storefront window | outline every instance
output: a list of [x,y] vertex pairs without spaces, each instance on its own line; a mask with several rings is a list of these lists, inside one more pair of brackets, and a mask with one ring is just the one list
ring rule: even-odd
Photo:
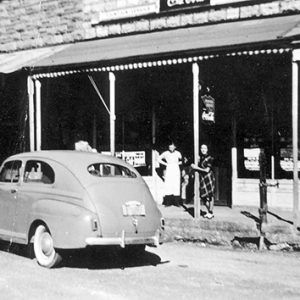
[[[241,68],[241,72],[238,81],[236,92],[238,96],[238,110],[236,110],[238,159],[238,174],[239,178],[259,178],[259,152],[264,151],[266,155],[267,169],[267,178],[279,179],[284,178],[288,179],[291,178],[291,134],[292,130],[291,113],[292,113],[291,106],[290,65],[288,62],[288,55],[268,55],[255,58],[246,58]],[[272,164],[272,158],[274,158],[274,164]]]

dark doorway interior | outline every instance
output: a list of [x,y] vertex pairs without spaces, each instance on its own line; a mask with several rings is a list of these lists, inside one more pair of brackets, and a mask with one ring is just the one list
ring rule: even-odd
[[27,123],[28,115],[27,116],[28,105],[26,80],[26,76],[20,72],[17,72],[9,75],[0,74],[0,143],[1,147],[0,156],[0,163],[9,156],[17,153],[26,151],[28,149],[26,139],[28,131]]

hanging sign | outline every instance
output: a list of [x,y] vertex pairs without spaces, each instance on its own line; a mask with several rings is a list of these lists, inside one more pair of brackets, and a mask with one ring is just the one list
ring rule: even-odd
[[247,170],[252,171],[259,171],[260,169],[259,160],[260,150],[261,152],[260,148],[244,148],[244,165]]
[[184,8],[194,7],[205,6],[210,4],[210,0],[160,0],[160,11],[165,11],[173,9]]
[[201,97],[203,104],[202,120],[208,122],[215,122],[215,100],[213,97],[206,95],[202,96]]

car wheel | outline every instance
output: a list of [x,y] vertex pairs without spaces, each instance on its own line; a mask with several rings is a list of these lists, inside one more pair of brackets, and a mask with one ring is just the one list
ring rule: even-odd
[[61,261],[61,257],[55,250],[52,237],[50,233],[44,225],[39,225],[35,230],[33,247],[34,249],[34,254],[37,260],[38,264],[42,266],[47,268],[51,268],[58,265]]

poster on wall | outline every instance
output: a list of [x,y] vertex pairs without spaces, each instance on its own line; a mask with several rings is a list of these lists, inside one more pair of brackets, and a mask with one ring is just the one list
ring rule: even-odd
[[[124,160],[128,163],[135,167],[139,167],[146,166],[146,156],[145,151],[122,151],[120,152],[116,152],[115,155],[116,157]],[[102,151],[101,154],[110,155],[111,155],[111,153],[107,151]]]
[[[287,172],[292,172],[293,170],[293,151],[292,147],[288,147],[286,148],[281,148],[280,151],[280,168]],[[298,159],[298,171],[300,166],[300,161]],[[299,156],[300,152],[299,154],[298,152],[298,158]]]
[[120,152],[116,152],[116,157],[120,158],[124,160],[128,163],[135,167],[139,167],[146,166],[145,151],[124,151]]
[[164,11],[181,8],[187,8],[194,7],[205,6],[210,5],[210,0],[160,0],[160,11]]
[[252,171],[259,171],[260,169],[259,161],[259,157],[261,150],[260,148],[244,148],[244,165],[247,170]]

